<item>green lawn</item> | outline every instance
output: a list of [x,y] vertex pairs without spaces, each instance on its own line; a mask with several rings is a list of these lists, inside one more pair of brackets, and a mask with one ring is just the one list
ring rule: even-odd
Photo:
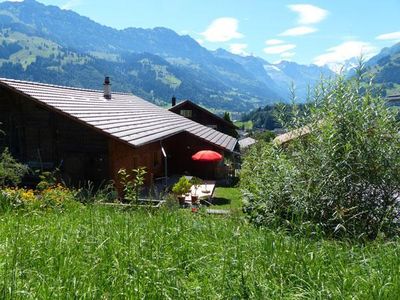
[[252,130],[253,128],[253,122],[251,121],[244,122],[240,121],[237,121],[233,123],[238,127],[241,128],[244,126],[244,129],[247,130]]
[[183,211],[124,211],[110,207],[89,206],[62,212],[19,212],[0,215],[0,298],[45,299],[197,299],[358,299],[396,299],[400,293],[400,245],[399,241],[387,242],[375,242],[361,246],[343,242],[292,236],[282,232],[255,228],[236,215],[232,217],[211,216]]
[[214,197],[213,202],[214,204],[212,208],[224,209],[239,210],[242,208],[242,202],[241,193],[239,189],[240,188],[230,187],[216,187],[216,189],[214,193]]

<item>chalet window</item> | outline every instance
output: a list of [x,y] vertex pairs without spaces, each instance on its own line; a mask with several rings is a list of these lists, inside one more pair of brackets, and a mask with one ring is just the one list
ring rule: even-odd
[[192,118],[192,110],[180,110],[180,114],[185,117],[188,118]]

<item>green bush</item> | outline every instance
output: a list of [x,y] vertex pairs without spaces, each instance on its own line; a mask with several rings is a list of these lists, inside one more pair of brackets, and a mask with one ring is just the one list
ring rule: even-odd
[[41,191],[55,186],[59,181],[57,178],[59,173],[59,169],[57,167],[55,170],[51,171],[43,171],[39,173],[39,176],[40,182],[37,184],[36,189]]
[[285,147],[269,144],[261,144],[251,149],[244,163],[241,178],[241,185],[244,195],[245,209],[251,221],[259,225],[276,225],[288,227],[292,229],[317,228],[326,234],[338,237],[376,238],[378,234],[395,235],[399,232],[400,151],[399,126],[392,111],[386,107],[384,99],[372,96],[368,89],[364,93],[359,92],[360,80],[348,81],[339,78],[334,82],[324,83],[314,92],[313,101],[301,112],[294,110],[290,118],[291,123],[286,125],[291,129],[306,126],[312,131],[305,137],[295,138]]
[[192,184],[187,177],[183,176],[182,176],[177,183],[175,183],[172,189],[172,192],[176,195],[181,196],[181,195],[189,193],[191,188]]
[[257,140],[257,141],[261,140],[266,142],[270,142],[272,140],[276,137],[276,134],[273,132],[269,130],[264,130],[266,131],[256,131],[251,133],[251,137]]
[[19,208],[23,207],[23,201],[15,194],[17,193],[9,193],[9,191],[5,190],[0,190],[0,213],[8,212],[13,210]]
[[57,210],[61,211],[65,209],[80,207],[80,203],[76,199],[77,190],[69,189],[59,184],[55,186],[47,188],[41,191],[24,188],[3,188],[0,192],[0,212],[4,212],[21,209],[32,210]]
[[144,166],[139,168],[131,170],[131,174],[125,169],[120,169],[118,172],[121,182],[120,182],[123,188],[124,200],[125,200],[131,203],[137,203],[139,200],[139,196],[142,188],[144,184],[146,171]]
[[28,171],[28,167],[20,163],[15,159],[12,156],[7,147],[0,156],[0,186],[10,185],[17,186],[21,182],[22,178]]

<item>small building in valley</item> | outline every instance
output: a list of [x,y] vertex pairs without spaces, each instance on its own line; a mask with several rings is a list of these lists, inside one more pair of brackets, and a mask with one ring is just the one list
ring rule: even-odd
[[68,183],[77,184],[90,180],[96,183],[109,180],[118,181],[118,172],[122,167],[129,170],[143,166],[147,169],[146,184],[157,178],[172,174],[181,174],[186,173],[205,178],[214,177],[214,170],[191,160],[191,156],[199,150],[214,150],[225,156],[234,150],[237,140],[233,137],[180,115],[159,107],[131,94],[111,93],[109,79],[105,78],[104,91],[83,89],[8,79],[0,79],[0,118],[1,128],[6,134],[0,137],[0,148],[8,147],[15,158],[33,168],[50,169],[59,168],[63,179]]
[[387,97],[387,105],[390,106],[400,107],[400,94],[396,95],[392,95]]
[[243,151],[248,149],[255,144],[256,144],[257,141],[253,138],[249,137],[244,137],[246,138],[239,139],[238,143],[240,147],[240,150]]
[[288,145],[290,142],[299,138],[303,138],[310,134],[312,132],[312,128],[309,126],[303,126],[305,127],[298,128],[277,136],[273,141],[273,143],[277,145],[284,146]]
[[172,106],[169,110],[177,114],[192,120],[205,126],[212,128],[221,132],[232,136],[237,137],[238,135],[236,131],[238,128],[233,123],[226,120],[216,115],[204,108],[200,106],[189,100],[185,100],[176,105],[176,99],[174,96],[172,99]]

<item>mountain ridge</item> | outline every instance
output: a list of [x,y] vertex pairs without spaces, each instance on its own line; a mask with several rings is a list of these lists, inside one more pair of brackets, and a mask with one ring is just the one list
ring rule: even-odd
[[117,29],[97,23],[89,18],[72,11],[42,4],[34,0],[26,0],[22,2],[0,2],[0,43],[3,55],[0,55],[0,76],[8,75],[16,78],[82,87],[94,88],[99,86],[105,74],[112,77],[114,88],[133,93],[157,104],[166,105],[173,94],[182,99],[190,99],[199,104],[217,111],[225,110],[242,112],[276,102],[288,101],[290,87],[293,82],[296,87],[299,101],[305,101],[308,89],[318,82],[321,76],[329,77],[335,74],[327,68],[310,65],[301,65],[294,62],[281,62],[274,65],[259,57],[236,55],[222,49],[210,51],[200,45],[188,35],[180,35],[170,29],[163,27],[148,29],[130,27],[123,29]]

